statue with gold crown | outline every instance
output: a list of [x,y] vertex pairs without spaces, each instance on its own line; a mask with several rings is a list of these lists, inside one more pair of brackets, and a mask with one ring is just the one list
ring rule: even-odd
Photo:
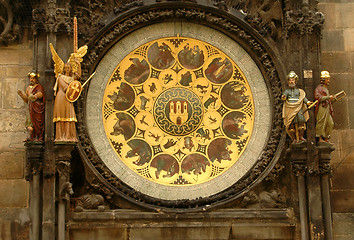
[[77,80],[81,77],[81,63],[83,58],[87,51],[87,45],[83,46],[77,49],[77,24],[75,17],[74,22],[74,53],[72,53],[67,63],[63,62],[55,50],[52,44],[49,45],[52,53],[52,58],[55,63],[54,66],[54,70],[56,78],[56,82],[54,88],[55,101],[54,104],[53,121],[56,127],[55,136],[55,142],[77,142],[77,140],[75,124],[77,120],[73,104],[80,94],[82,89],[81,83]]

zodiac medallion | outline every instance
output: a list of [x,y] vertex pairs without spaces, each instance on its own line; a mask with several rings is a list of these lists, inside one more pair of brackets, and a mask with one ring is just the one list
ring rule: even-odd
[[238,159],[245,149],[252,133],[254,120],[254,106],[252,94],[246,78],[234,61],[220,50],[209,44],[199,40],[183,37],[169,37],[155,40],[145,44],[134,50],[118,63],[107,84],[104,95],[102,113],[106,135],[118,157],[118,161],[122,161],[139,176],[159,184],[177,186],[183,186],[199,184],[218,177],[230,168]]

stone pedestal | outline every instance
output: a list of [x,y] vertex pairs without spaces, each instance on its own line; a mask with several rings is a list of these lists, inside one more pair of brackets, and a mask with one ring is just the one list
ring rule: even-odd
[[29,180],[30,190],[30,199],[29,204],[31,224],[30,231],[30,239],[34,240],[39,239],[40,229],[41,223],[40,218],[41,206],[40,202],[41,198],[41,192],[40,185],[41,173],[43,164],[43,160],[44,148],[43,144],[26,143],[26,168],[25,177],[28,182]]
[[292,144],[287,151],[288,156],[291,162],[293,174],[297,177],[298,184],[299,202],[300,221],[301,229],[301,239],[332,239],[332,224],[330,204],[329,186],[328,182],[329,178],[331,153],[334,149],[332,145],[328,144],[320,144],[316,146],[313,146],[315,155],[312,159],[308,157],[308,151],[306,143],[301,144]]
[[58,198],[57,197],[58,203],[58,235],[57,240],[65,240],[66,238],[65,234],[66,214],[68,208],[69,208],[68,204],[70,203],[70,195],[73,195],[72,185],[70,182],[71,153],[75,148],[75,144],[62,144],[54,146],[55,156],[56,168],[58,175],[58,190],[57,194]]

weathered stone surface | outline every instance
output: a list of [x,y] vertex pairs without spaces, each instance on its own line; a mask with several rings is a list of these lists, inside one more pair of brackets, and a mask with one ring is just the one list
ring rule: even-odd
[[353,28],[354,26],[353,16],[354,8],[354,3],[352,2],[349,3],[337,4],[335,14],[336,12],[335,18],[336,16],[336,27],[339,28]]
[[112,240],[124,240],[129,239],[133,240],[133,238],[129,238],[126,228],[89,228],[87,229],[71,229],[70,232],[70,239],[77,240],[99,239]]
[[10,207],[27,207],[28,203],[28,183],[24,180],[0,180],[0,192],[4,194],[6,193],[6,196],[0,198],[0,208]]
[[[334,169],[341,167],[341,164],[345,163],[348,164],[354,164],[354,151],[352,150],[354,147],[354,131],[353,129],[347,130],[334,130],[332,136],[330,140],[333,144],[335,148],[335,150],[332,154],[331,164]],[[336,177],[335,174],[334,177]]]
[[[339,101],[334,103],[333,108],[334,108],[334,112],[333,119],[335,124],[334,127],[336,129],[348,129],[349,127],[349,122],[348,105],[348,101],[347,99],[343,99]],[[334,94],[336,93],[332,93],[330,94]]]
[[354,219],[354,213],[334,213],[333,216],[333,227],[334,239],[353,239]]
[[26,81],[25,79],[11,78],[7,78],[3,80],[2,93],[3,104],[3,108],[8,109],[16,109],[21,108],[25,105],[24,104],[23,100],[18,96],[17,91],[19,89],[25,90]]
[[18,50],[20,49],[1,49],[1,53],[2,57],[0,59],[0,65],[31,65],[32,63],[32,54],[33,54],[32,50],[28,49]]
[[3,151],[3,152],[12,151],[18,151],[18,150],[22,151],[25,149],[23,140],[24,141],[26,139],[26,135],[27,135],[25,131],[21,132],[0,132],[0,152]]
[[334,190],[332,191],[331,192],[331,196],[332,206],[333,212],[340,213],[345,213],[354,212],[354,201],[353,203],[354,195],[354,190],[337,190],[339,191]]
[[[344,50],[347,51],[354,51],[354,43],[353,38],[354,40],[354,28],[350,28],[348,29],[344,29],[344,34],[343,32],[344,38]],[[354,9],[353,10],[354,12]]]
[[5,67],[0,65],[0,76],[3,77],[6,75],[6,68]]
[[29,213],[27,208],[7,208],[5,209],[0,209],[0,220],[1,218],[0,227],[0,239],[3,240],[28,240],[29,238],[29,226],[30,224]]
[[323,31],[323,37],[321,43],[322,51],[343,51],[344,49],[344,45],[343,30],[326,30],[328,31]]
[[254,224],[250,226],[245,226],[245,225],[241,223],[242,224],[233,224],[232,229],[232,239],[293,239],[295,230],[294,227],[283,225],[274,226],[265,224]]
[[24,157],[25,153],[20,151],[18,152],[10,152],[0,153],[0,179],[10,179],[23,178],[24,174],[24,161],[25,163]]
[[336,25],[336,6],[338,5],[331,3],[331,1],[330,0],[326,1],[327,0],[321,0],[318,6],[319,7],[319,11],[321,11],[325,16],[324,28],[327,30],[330,29],[334,29]]
[[26,103],[25,109],[11,110],[0,111],[0,119],[2,119],[2,121],[0,121],[0,132],[14,132],[25,131],[26,113],[27,110],[28,112],[28,106]]
[[0,80],[0,107],[2,110],[3,106],[3,100],[2,102],[3,96],[2,97],[3,94],[3,90],[2,92],[3,86],[4,85],[2,80]]
[[11,222],[7,221],[3,222],[0,222],[0,233],[1,239],[9,239],[13,238],[11,236]]
[[330,84],[329,88],[331,94],[335,94],[343,90],[344,90],[347,95],[347,97],[346,97],[339,101],[342,101],[348,98],[348,96],[349,96],[353,94],[354,92],[350,87],[352,79],[353,74],[351,73],[343,73],[339,74],[333,73],[331,74],[330,72],[332,78]]
[[221,227],[199,226],[200,227],[193,226],[192,222],[189,227],[177,227],[178,224],[171,224],[165,223],[163,227],[158,227],[153,223],[145,225],[147,227],[140,227],[134,228],[136,227],[131,228],[130,233],[130,240],[139,240],[146,239],[146,236],[149,236],[149,239],[154,239],[158,240],[167,239],[182,240],[189,239],[200,240],[207,239],[214,240],[230,239],[230,227]]
[[322,55],[322,69],[325,69],[331,73],[342,73],[349,72],[351,69],[351,56],[349,53],[341,52],[323,52]]
[[354,129],[354,106],[353,108],[354,104],[354,99],[350,99],[348,100],[349,112],[349,125],[351,129]]
[[335,190],[349,190],[354,189],[354,181],[348,181],[348,179],[351,179],[353,175],[354,169],[354,163],[348,163],[345,161],[341,162],[332,164],[333,171],[332,184],[332,189]]
[[6,68],[6,73],[7,77],[14,77],[27,79],[28,71],[29,73],[32,69],[32,66],[10,66]]

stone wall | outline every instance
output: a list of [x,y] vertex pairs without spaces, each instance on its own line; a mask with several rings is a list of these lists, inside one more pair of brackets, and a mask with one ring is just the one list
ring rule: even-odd
[[27,108],[22,100],[17,94],[17,89],[21,89],[25,90],[25,87],[28,83],[27,73],[32,70],[32,43],[31,43],[0,48],[0,132],[0,192],[2,196],[0,199],[0,240],[7,239],[28,239],[28,234],[29,218],[28,214],[29,192],[29,186],[27,182],[24,178],[25,152],[23,141],[26,137],[25,124]]
[[326,20],[324,26],[322,45],[322,56],[321,60],[322,69],[328,70],[333,78],[329,90],[333,94],[343,89],[347,94],[346,98],[334,104],[335,118],[335,129],[331,140],[334,144],[336,149],[332,156],[332,164],[333,172],[331,196],[334,222],[334,229],[335,239],[349,239],[353,236],[354,222],[354,183],[353,179],[354,165],[354,83],[353,75],[354,71],[354,23],[352,15],[354,11],[354,2],[351,0],[321,0],[319,4],[319,10],[325,14]]

